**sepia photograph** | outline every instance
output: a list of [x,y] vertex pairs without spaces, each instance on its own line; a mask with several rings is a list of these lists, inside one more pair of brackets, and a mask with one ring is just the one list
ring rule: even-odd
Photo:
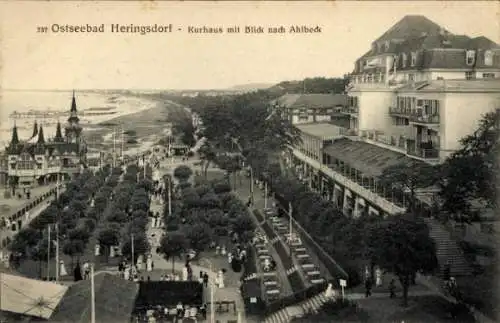
[[0,322],[119,323],[123,322],[220,323],[452,323],[493,323],[499,321],[498,255],[500,228],[498,197],[500,102],[500,4],[494,1],[24,1],[0,0]]

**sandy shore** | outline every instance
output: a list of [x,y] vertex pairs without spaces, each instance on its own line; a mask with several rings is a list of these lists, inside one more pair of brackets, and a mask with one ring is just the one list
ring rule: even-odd
[[123,126],[124,136],[123,134],[125,154],[131,155],[136,154],[139,150],[143,151],[148,149],[156,143],[161,138],[167,135],[170,130],[170,127],[167,119],[169,112],[178,109],[182,109],[177,104],[168,102],[158,102],[155,107],[129,114],[120,116],[94,125],[90,125],[84,129],[87,140],[91,146],[100,149],[105,149],[113,147],[113,131],[116,127],[116,144],[118,150],[121,139],[121,127]]

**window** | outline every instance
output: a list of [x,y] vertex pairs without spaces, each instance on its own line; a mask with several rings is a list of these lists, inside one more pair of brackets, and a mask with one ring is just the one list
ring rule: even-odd
[[415,74],[412,73],[408,75],[409,82],[410,81],[415,81]]
[[407,57],[406,53],[403,53],[402,56],[402,67],[405,68],[407,64]]
[[411,53],[411,65],[413,68],[416,64],[417,58],[417,54],[418,53],[415,52]]
[[474,65],[475,61],[475,51],[473,50],[467,50],[466,53],[466,63],[469,67],[470,66]]
[[390,41],[386,41],[385,44],[385,51],[389,51],[390,45]]
[[490,66],[494,65],[493,64],[493,52],[490,50],[486,50],[484,56],[485,54],[485,65]]
[[484,73],[483,72],[482,77],[486,79],[491,79],[495,78],[495,73]]
[[465,76],[466,80],[472,80],[476,78],[475,76],[475,72],[473,71],[467,71],[466,73],[465,71]]

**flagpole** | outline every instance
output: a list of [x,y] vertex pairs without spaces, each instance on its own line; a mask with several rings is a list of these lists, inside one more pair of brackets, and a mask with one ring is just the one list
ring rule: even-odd
[[121,126],[121,160],[123,163],[124,159],[124,155],[123,157],[124,151],[124,136],[123,123]]
[[50,225],[48,225],[48,243],[47,260],[48,264],[47,265],[47,281],[50,281],[50,247],[51,245],[50,241],[51,237],[51,232]]
[[90,265],[90,270],[91,290],[91,323],[95,323],[96,322],[95,317],[95,293],[94,274],[94,265],[92,262]]
[[113,130],[113,168],[117,167],[116,166],[116,127],[114,127]]
[[267,197],[268,195],[267,182],[264,183],[265,187],[263,188],[265,188],[264,193],[265,194],[264,199],[264,206],[267,210],[267,199],[268,201]]
[[134,234],[131,234],[131,251],[132,257],[131,261],[132,263],[132,267],[135,266],[134,255],[135,252],[134,247]]
[[56,282],[60,281],[59,280],[60,271],[59,264],[59,228],[58,223],[55,224],[56,232],[56,256]]
[[168,206],[169,216],[172,216],[171,194],[171,182],[169,178],[168,183]]

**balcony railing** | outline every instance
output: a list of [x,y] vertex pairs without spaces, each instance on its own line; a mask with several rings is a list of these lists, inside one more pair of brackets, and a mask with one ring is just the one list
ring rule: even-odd
[[435,148],[421,149],[423,148],[408,148],[407,150],[407,154],[413,156],[425,159],[435,159],[439,158],[439,150]]
[[342,108],[341,112],[345,114],[359,114],[359,107],[346,107]]
[[393,135],[382,132],[384,131],[370,130],[361,130],[360,133],[360,137],[364,139],[372,140],[386,145],[404,149],[405,148],[406,138],[401,135]]
[[411,122],[414,122],[430,124],[439,124],[440,122],[440,115],[438,114],[427,115],[422,112],[424,111],[418,110],[412,110],[404,109],[396,107],[389,107],[389,114],[391,115],[402,116],[409,118]]
[[423,143],[415,140],[407,140],[407,154],[413,156],[420,158],[427,159],[435,159],[439,158],[439,148],[431,145],[432,144],[427,143]]

